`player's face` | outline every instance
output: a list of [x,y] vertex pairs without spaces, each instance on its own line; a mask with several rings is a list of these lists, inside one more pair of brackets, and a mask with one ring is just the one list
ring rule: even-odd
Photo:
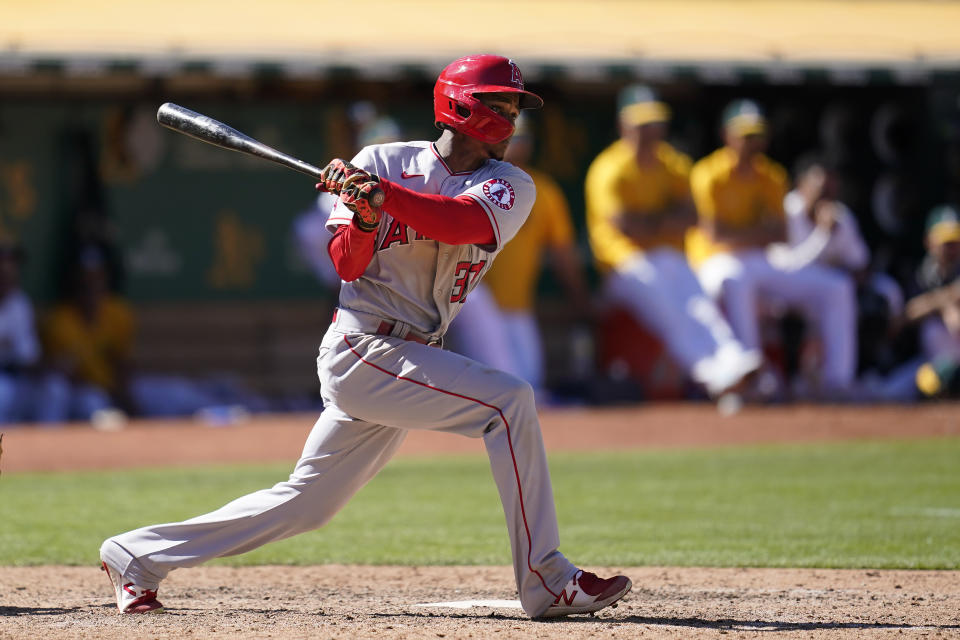
[[[515,93],[487,93],[476,96],[483,104],[515,125],[520,113],[519,102],[519,95]],[[496,144],[484,143],[485,151],[489,158],[499,160],[503,159],[510,141],[510,136],[506,139]]]
[[635,127],[637,146],[646,149],[651,149],[664,140],[666,132],[666,124],[659,122],[651,122]]
[[759,134],[739,135],[728,132],[726,135],[726,140],[727,146],[735,150],[739,156],[750,157],[762,153],[766,150],[767,141],[766,136]]
[[797,180],[797,188],[811,195],[811,199],[817,199],[823,194],[827,179],[827,172],[819,165],[810,166]]
[[934,244],[930,246],[930,251],[943,270],[947,271],[951,271],[960,264],[960,241],[952,241],[939,244]]

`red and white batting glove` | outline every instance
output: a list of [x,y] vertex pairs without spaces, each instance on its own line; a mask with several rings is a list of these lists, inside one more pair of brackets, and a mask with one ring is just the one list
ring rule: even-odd
[[378,201],[377,195],[381,194],[378,199],[382,203],[382,192],[379,186],[379,179],[375,175],[367,174],[367,181],[355,175],[345,181],[340,194],[340,199],[343,204],[354,213],[354,218],[357,225],[363,231],[372,232],[378,227],[382,216],[381,208],[370,203]]
[[337,158],[328,163],[321,173],[321,182],[317,183],[315,188],[319,191],[331,193],[338,196],[346,186],[358,180],[363,181],[374,179],[374,175],[341,159]]

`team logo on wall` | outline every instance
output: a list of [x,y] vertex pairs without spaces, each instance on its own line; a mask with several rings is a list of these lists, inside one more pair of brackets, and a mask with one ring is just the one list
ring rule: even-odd
[[510,210],[515,202],[515,193],[513,188],[509,183],[502,179],[491,179],[484,183],[483,188],[484,196],[503,210]]

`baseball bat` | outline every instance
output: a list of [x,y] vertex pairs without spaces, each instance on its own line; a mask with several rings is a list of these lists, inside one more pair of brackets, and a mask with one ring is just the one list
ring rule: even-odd
[[[266,159],[308,175],[318,180],[322,180],[322,169],[273,148],[211,117],[198,113],[176,104],[168,102],[160,106],[157,113],[157,120],[160,125],[207,143],[226,149]],[[376,188],[366,197],[371,207],[379,207],[383,205],[384,195],[382,189]]]

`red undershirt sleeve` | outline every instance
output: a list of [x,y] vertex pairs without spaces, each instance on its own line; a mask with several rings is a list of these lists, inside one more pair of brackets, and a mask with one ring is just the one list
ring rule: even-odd
[[355,280],[361,276],[371,261],[376,243],[377,231],[366,232],[358,228],[354,222],[338,226],[328,245],[328,251],[337,273],[344,281],[349,282]]
[[435,240],[449,244],[496,245],[496,239],[493,228],[487,213],[478,202],[467,196],[451,197],[433,194],[422,194],[403,187],[397,184],[381,179],[381,186],[385,195],[384,208],[389,210],[391,216],[413,228],[418,232]]

